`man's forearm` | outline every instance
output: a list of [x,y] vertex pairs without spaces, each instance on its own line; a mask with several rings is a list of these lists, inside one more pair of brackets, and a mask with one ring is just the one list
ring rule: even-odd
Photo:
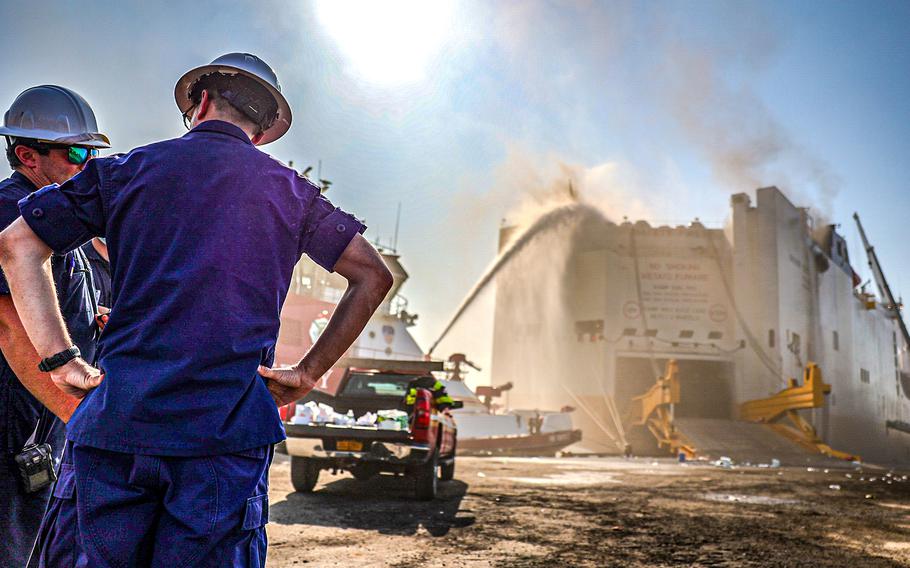
[[66,424],[80,403],[79,399],[65,393],[53,383],[49,374],[40,372],[37,367],[40,359],[32,348],[32,356],[15,359],[7,358],[9,364],[16,376],[27,390],[52,413],[58,417]]
[[40,372],[37,367],[40,359],[23,328],[10,298],[8,296],[0,298],[0,349],[13,372],[26,389],[51,411],[66,423],[79,403],[78,399],[64,393],[52,381],[49,374]]
[[298,399],[314,388],[316,381],[330,369],[355,341],[393,285],[392,275],[375,249],[359,233],[352,240],[334,266],[335,271],[348,281],[348,287],[325,329],[313,346],[298,364],[291,368],[270,369],[260,366],[259,373],[266,378],[269,391],[279,406]]
[[54,285],[51,274],[50,257],[51,251],[31,230],[20,218],[0,234],[0,262],[10,288],[15,306],[22,324],[39,356],[44,358],[64,350],[72,345],[58,306]]
[[385,295],[387,288],[380,289],[368,282],[349,285],[322,334],[298,365],[311,377],[318,378],[331,368],[355,341],[370,319]]

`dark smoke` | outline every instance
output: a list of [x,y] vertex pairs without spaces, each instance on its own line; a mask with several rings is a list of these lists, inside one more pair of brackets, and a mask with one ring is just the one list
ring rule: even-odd
[[[667,55],[663,76],[666,85],[664,102],[686,138],[707,162],[714,176],[728,192],[751,191],[762,186],[775,185],[783,189],[797,205],[808,205],[822,215],[831,215],[834,200],[839,192],[840,180],[827,163],[796,142],[788,130],[772,114],[748,84],[734,85],[728,76],[732,66],[716,53],[689,45],[674,45]],[[746,63],[747,72],[759,65]]]

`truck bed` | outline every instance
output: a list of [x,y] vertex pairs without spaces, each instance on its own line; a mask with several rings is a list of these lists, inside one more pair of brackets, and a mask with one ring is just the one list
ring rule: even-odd
[[[287,438],[277,451],[290,455],[291,481],[296,491],[313,492],[321,470],[349,471],[358,479],[365,480],[384,472],[405,475],[414,479],[415,493],[420,500],[435,499],[438,480],[447,481],[453,478],[457,430],[453,420],[446,409],[436,407],[431,389],[411,385],[419,376],[410,374],[378,373],[348,369],[337,390],[338,396],[314,390],[288,408],[284,414]],[[366,412],[377,413],[387,409],[406,411],[410,427],[398,430],[382,429],[375,425],[365,426],[310,422],[294,424],[294,416],[324,419],[351,422],[346,419],[339,419],[335,413],[362,417]],[[304,409],[298,414],[299,404],[325,403],[335,411],[331,414],[317,408]],[[414,388],[415,400],[405,409],[406,395]],[[406,426],[403,419],[399,426]]]

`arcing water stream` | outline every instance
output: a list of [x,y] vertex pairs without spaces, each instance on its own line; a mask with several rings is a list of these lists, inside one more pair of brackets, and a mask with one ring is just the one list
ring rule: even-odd
[[[557,409],[568,406],[577,407],[585,422],[575,424],[589,430],[587,446],[604,451],[622,451],[627,443],[614,405],[599,374],[579,357],[575,347],[572,309],[568,304],[567,290],[573,277],[569,261],[577,251],[584,226],[609,223],[601,210],[588,204],[574,201],[552,206],[536,216],[501,252],[468,293],[443,331],[430,350],[431,355],[492,282],[499,281],[509,292],[496,302],[502,305],[504,330],[501,336],[509,339],[497,345],[497,358],[510,369],[521,369],[520,375],[508,377],[508,381],[520,381],[520,386],[510,393],[506,404],[511,408]],[[531,352],[534,363],[525,365]],[[506,377],[499,377],[501,383]]]
[[553,207],[541,215],[532,223],[501,252],[466,296],[447,325],[429,350],[429,355],[433,352],[478,296],[497,275],[517,254],[524,250],[535,241],[538,236],[572,225],[576,226],[585,220],[590,219],[606,220],[603,214],[596,208],[580,202],[572,202]]

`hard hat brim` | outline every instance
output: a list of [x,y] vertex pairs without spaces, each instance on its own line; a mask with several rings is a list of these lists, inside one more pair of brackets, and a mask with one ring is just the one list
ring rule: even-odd
[[26,129],[0,126],[0,136],[4,136],[36,140],[42,142],[65,145],[78,146],[94,148],[110,148],[110,142],[108,137],[101,133],[87,133],[61,136],[59,132],[35,129]]
[[175,100],[180,111],[184,113],[192,107],[192,102],[189,97],[190,90],[199,78],[205,75],[216,72],[231,75],[239,74],[254,80],[259,84],[266,88],[276,101],[278,106],[278,115],[272,126],[263,132],[263,136],[257,145],[263,145],[276,140],[285,134],[290,127],[292,118],[290,107],[284,95],[272,85],[254,74],[236,66],[217,64],[197,67],[184,74],[175,85]]

